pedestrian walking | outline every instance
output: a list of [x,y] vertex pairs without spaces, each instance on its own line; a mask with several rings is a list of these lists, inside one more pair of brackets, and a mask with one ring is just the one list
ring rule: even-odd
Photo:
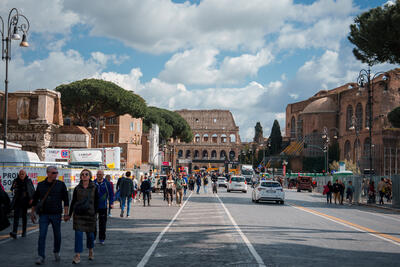
[[[73,215],[73,228],[75,232],[75,243],[74,250],[75,254],[72,261],[73,264],[78,264],[81,260],[80,255],[83,250],[83,233],[86,233],[87,247],[89,250],[89,260],[94,260],[94,251],[93,253],[96,227],[96,213],[98,212],[99,196],[99,185],[96,185],[96,182],[91,181],[92,173],[87,169],[83,169],[80,174],[80,183],[74,188],[70,211],[69,212],[69,218]],[[97,174],[97,182],[101,176],[102,182],[105,182],[99,170]],[[107,206],[105,206],[106,211],[103,217],[107,218]]]
[[133,196],[132,196],[134,204],[136,202],[138,187],[138,180],[137,180],[135,175],[133,175],[132,180],[134,188]]
[[132,198],[132,195],[134,191],[134,187],[132,179],[130,177],[132,172],[128,171],[125,173],[125,177],[122,178],[119,185],[120,192],[121,206],[121,211],[120,215],[121,219],[124,215],[124,210],[126,205],[127,210],[126,217],[130,217],[130,206]]
[[161,188],[163,192],[163,199],[165,201],[167,200],[167,179],[169,178],[169,176],[171,176],[171,179],[172,179],[172,176],[171,175],[168,175],[168,178],[167,178],[167,176],[163,176],[161,177]]
[[343,205],[344,195],[345,190],[345,186],[343,182],[340,180],[338,181],[339,185],[339,189],[340,201],[340,205]]
[[386,184],[383,177],[382,179],[381,177],[381,181],[378,184],[377,189],[379,193],[379,198],[380,196],[379,203],[381,205],[385,204],[384,203],[383,199],[385,195]]
[[151,183],[146,174],[140,188],[140,189],[143,196],[143,206],[146,206],[146,200],[147,198],[148,206],[150,206],[150,197],[151,187]]
[[22,218],[22,237],[26,237],[27,223],[27,211],[29,206],[32,202],[32,200],[35,190],[32,182],[27,175],[25,170],[21,169],[19,172],[18,177],[14,179],[11,188],[11,192],[12,190],[14,196],[11,205],[11,209],[15,210],[14,211],[13,226],[12,232],[10,232],[10,236],[15,239],[17,238],[18,227],[19,223],[19,218]]
[[168,206],[171,206],[173,202],[173,192],[175,185],[175,183],[173,179],[171,174],[168,175],[168,180],[166,182],[166,197],[168,202]]
[[188,186],[188,182],[187,175],[183,176],[183,179],[185,183],[183,190],[184,190],[184,195],[185,197],[187,192]]
[[367,203],[371,203],[372,204],[376,203],[376,193],[375,188],[374,181],[370,181],[368,192],[368,199]]
[[108,214],[109,217],[112,217],[111,211],[113,208],[113,204],[112,204],[114,201],[115,200],[114,185],[111,179],[111,175],[106,175],[105,178],[110,184],[111,185],[112,193],[112,202],[109,201],[109,205]]
[[35,263],[38,265],[44,264],[45,258],[45,246],[47,233],[49,224],[51,224],[53,229],[54,247],[53,252],[56,261],[60,261],[61,233],[61,215],[63,211],[63,205],[64,207],[64,219],[65,221],[69,220],[68,209],[69,211],[69,203],[68,192],[64,182],[57,180],[58,174],[57,166],[48,166],[46,170],[47,174],[46,179],[38,184],[35,192],[33,198],[31,213],[31,219],[34,224],[36,221],[35,211],[39,216],[39,229],[38,252],[38,258]]
[[208,178],[207,174],[204,178],[203,184],[204,188],[204,193],[207,193],[207,188],[209,181],[208,182]]
[[0,231],[4,230],[5,229],[10,226],[10,223],[8,219],[8,214],[10,213],[11,209],[11,203],[10,199],[8,195],[4,190],[3,186],[0,186]]
[[346,198],[348,201],[350,205],[352,205],[354,190],[354,188],[352,184],[352,181],[349,181],[348,184],[346,191]]
[[141,175],[138,187],[139,188],[138,192],[139,190],[138,200],[140,203],[141,199],[140,199],[142,195],[142,191],[140,190],[141,186],[141,184],[142,184],[144,180],[144,176],[142,175]]
[[194,191],[195,180],[193,175],[190,175],[189,182],[189,189],[190,191]]
[[186,184],[185,180],[182,178],[182,174],[178,174],[178,177],[175,182],[176,194],[176,204],[180,206],[182,206],[183,191],[184,187]]
[[202,182],[201,179],[201,177],[198,173],[196,180],[197,190],[197,194],[200,194],[200,190]]
[[324,191],[323,191],[327,196],[327,203],[331,204],[332,203],[332,199],[333,187],[331,181],[328,181],[327,185],[324,186]]
[[335,204],[340,204],[340,186],[338,182],[338,181],[337,179],[333,185],[333,195]]
[[[99,242],[103,246],[106,238],[106,229],[108,213],[108,208],[110,211],[113,206],[113,197],[114,199],[112,187],[110,183],[107,179],[104,179],[104,170],[98,170],[96,174],[96,179],[94,183],[97,189],[98,197],[97,211],[98,215]],[[96,239],[97,233],[97,227],[96,229],[94,239]]]

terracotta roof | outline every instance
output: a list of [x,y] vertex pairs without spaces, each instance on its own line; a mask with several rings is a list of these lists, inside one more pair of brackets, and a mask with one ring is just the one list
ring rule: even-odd
[[329,97],[322,97],[324,98],[320,98],[312,102],[304,108],[302,114],[317,113],[332,113],[337,111],[337,108],[335,102]]

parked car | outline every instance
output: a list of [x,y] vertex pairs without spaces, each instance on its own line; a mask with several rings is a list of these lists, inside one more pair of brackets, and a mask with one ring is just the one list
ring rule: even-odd
[[217,178],[217,183],[218,187],[227,187],[227,179],[225,177],[221,176]]
[[277,203],[284,204],[285,198],[285,194],[282,187],[280,183],[276,181],[272,181],[268,180],[269,181],[261,181],[258,185],[253,188],[252,195],[252,200],[253,202],[266,201],[274,201]]
[[300,192],[302,190],[306,190],[310,192],[312,192],[313,188],[312,183],[312,177],[306,176],[299,176],[297,179],[297,192]]
[[227,192],[236,191],[243,191],[241,192],[247,193],[247,184],[246,179],[242,176],[232,176],[230,179],[228,184],[227,185]]

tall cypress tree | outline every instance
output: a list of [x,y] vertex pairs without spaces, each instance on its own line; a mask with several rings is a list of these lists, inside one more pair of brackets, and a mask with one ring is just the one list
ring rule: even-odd
[[282,142],[282,137],[279,122],[276,120],[275,119],[273,125],[269,139],[271,143],[270,142],[271,146],[270,149],[272,156],[281,152]]

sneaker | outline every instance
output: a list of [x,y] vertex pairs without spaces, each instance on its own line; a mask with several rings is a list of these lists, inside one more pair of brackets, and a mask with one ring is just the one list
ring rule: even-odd
[[44,263],[44,258],[40,256],[39,256],[35,262],[36,265],[43,265]]
[[120,215],[121,219],[123,216],[123,212],[121,212]]
[[108,217],[112,217],[112,214],[108,214]]
[[10,234],[10,238],[11,236],[13,239],[17,239],[17,234],[14,232],[10,232],[9,236]]
[[89,249],[89,257],[88,255],[89,260],[94,260],[94,254],[93,249]]
[[104,245],[105,243],[105,241],[104,240],[100,240],[99,243],[100,245]]
[[129,215],[125,216],[128,218],[131,216]]
[[73,259],[72,264],[76,264],[80,263],[80,256],[76,255],[73,257]]
[[56,262],[59,262],[60,260],[60,254],[58,253],[54,253],[54,257]]

